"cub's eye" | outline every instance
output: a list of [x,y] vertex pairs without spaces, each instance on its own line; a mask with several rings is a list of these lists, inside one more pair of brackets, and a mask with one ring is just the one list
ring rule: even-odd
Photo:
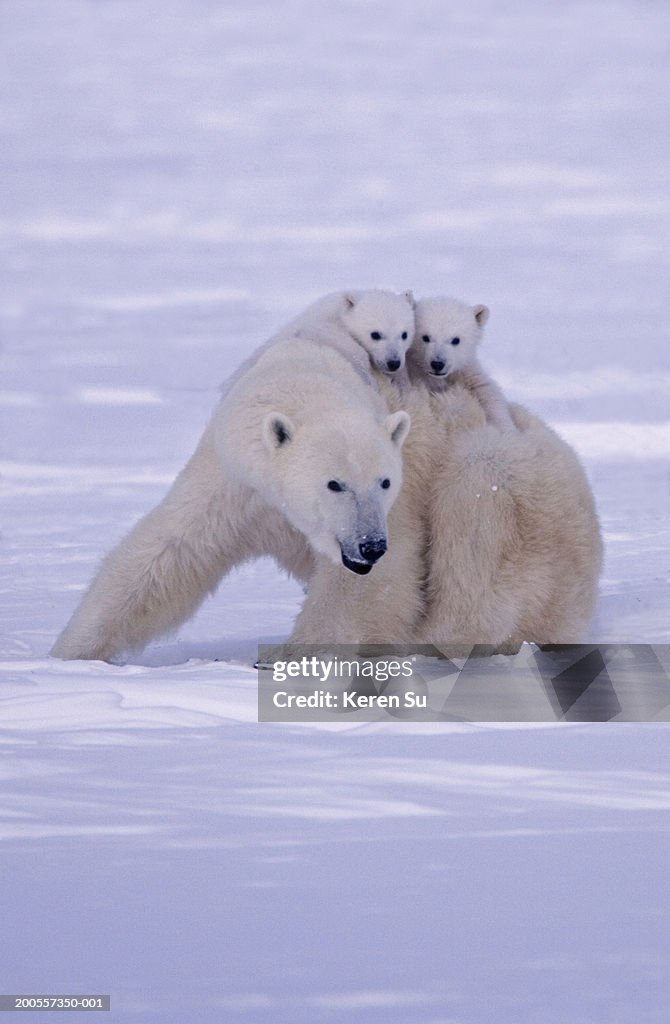
[[382,337],[381,333],[377,331],[373,331],[370,335],[371,339],[375,341],[379,341]]
[[451,339],[451,344],[455,346],[460,344],[460,339],[459,337],[455,337]]
[[401,340],[407,340],[408,336],[408,334],[407,332],[403,332],[401,335]]
[[334,492],[343,492],[344,488],[338,481],[334,480],[330,480],[327,484],[328,489]]
[[381,482],[380,486],[384,489],[389,489],[391,485],[391,483],[390,479],[386,478],[384,478]]
[[431,340],[429,335],[423,335],[422,338],[423,342],[426,343],[430,343],[430,339]]

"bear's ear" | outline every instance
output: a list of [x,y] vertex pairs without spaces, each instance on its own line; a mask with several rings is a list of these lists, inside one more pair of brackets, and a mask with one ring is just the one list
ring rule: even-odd
[[268,415],[264,421],[263,426],[263,440],[268,450],[273,453],[278,449],[288,444],[292,441],[295,432],[295,428],[291,420],[283,414],[277,412],[273,412]]
[[481,304],[473,306],[473,313],[480,327],[484,326],[488,320],[490,312],[487,306]]
[[414,309],[416,305],[416,302],[412,290],[406,290],[403,294],[403,296],[411,307]]
[[353,292],[345,293],[344,298],[345,309],[349,310],[353,308],[356,304],[356,296]]
[[392,442],[399,447],[403,445],[410,429],[411,421],[409,414],[402,410],[388,416],[385,421],[385,426]]

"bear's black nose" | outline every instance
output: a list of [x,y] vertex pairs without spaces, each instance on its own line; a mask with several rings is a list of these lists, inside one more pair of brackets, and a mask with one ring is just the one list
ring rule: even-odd
[[392,360],[388,360],[386,365],[389,371],[394,372],[400,368],[401,364],[400,360],[394,359]]
[[432,370],[436,373],[441,373],[444,369],[445,365],[444,361],[435,359],[431,361],[431,366]]
[[359,545],[359,551],[362,558],[367,562],[372,564],[377,562],[383,556],[387,549],[387,544],[385,538],[376,538],[376,539],[365,541]]

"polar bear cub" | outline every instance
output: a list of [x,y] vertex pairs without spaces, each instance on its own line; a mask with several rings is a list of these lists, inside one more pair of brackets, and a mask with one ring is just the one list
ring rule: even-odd
[[362,291],[341,291],[328,294],[312,304],[277,334],[274,340],[296,336],[334,347],[351,362],[361,374],[369,378],[370,366],[390,377],[402,378],[406,356],[414,336],[414,299],[410,290],[400,294],[389,291],[375,289]]
[[451,383],[459,382],[472,392],[482,407],[488,422],[502,429],[516,429],[501,390],[480,365],[477,352],[489,314],[488,308],[481,304],[470,306],[453,298],[434,297],[418,300],[415,306],[415,335],[408,362],[412,375],[424,379],[432,390],[443,390]]

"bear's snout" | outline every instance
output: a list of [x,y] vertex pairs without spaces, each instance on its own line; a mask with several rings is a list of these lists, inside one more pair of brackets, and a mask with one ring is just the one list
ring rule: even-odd
[[387,369],[391,372],[396,372],[401,366],[401,361],[398,359],[392,359],[387,361]]
[[347,569],[359,575],[367,575],[379,559],[383,556],[387,549],[387,542],[385,536],[378,536],[362,542],[355,548],[348,553],[344,546],[341,546],[341,552],[342,562]]
[[435,359],[431,361],[431,368],[434,374],[440,374],[444,371],[445,367],[445,363],[443,360]]
[[385,538],[381,537],[370,540],[364,542],[359,545],[359,551],[363,559],[370,564],[374,564],[383,556],[387,549],[387,543]]

